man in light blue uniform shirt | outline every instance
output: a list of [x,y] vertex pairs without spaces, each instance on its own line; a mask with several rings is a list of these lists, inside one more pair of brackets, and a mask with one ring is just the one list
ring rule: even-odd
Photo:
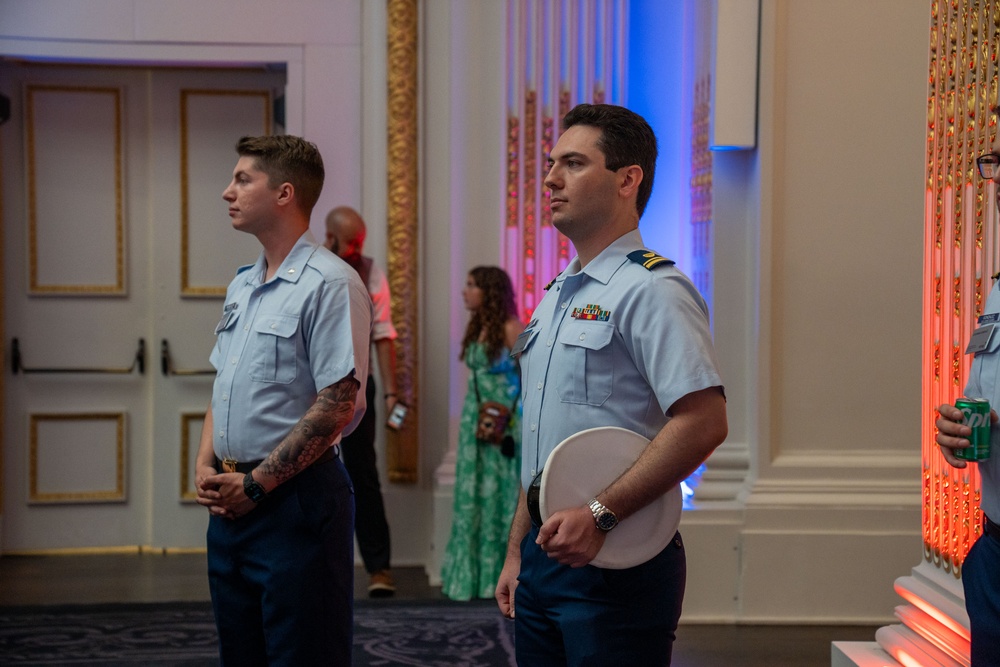
[[[651,192],[657,150],[654,132],[640,116],[619,106],[583,104],[571,110],[563,120],[564,130],[551,153],[547,178],[553,225],[573,242],[578,255],[550,285],[514,349],[522,368],[523,420],[521,494],[496,595],[502,613],[515,619],[517,664],[531,667],[599,665],[661,666],[669,663],[685,585],[684,551],[679,533],[649,561],[627,569],[602,569],[589,564],[600,551],[608,531],[672,489],[696,469],[727,436],[725,401],[710,334],[706,304],[689,280],[666,259],[644,248],[637,224]],[[525,493],[553,450],[568,435],[599,426],[619,426],[651,439],[634,465],[587,504],[554,513],[541,524],[531,518]]]
[[721,386],[709,329],[706,303],[691,282],[670,261],[655,255],[650,269],[628,258],[631,253],[648,254],[637,228],[620,237],[583,268],[576,257],[548,288],[546,296],[534,312],[520,361],[524,380],[522,465],[521,482],[526,490],[556,445],[579,431],[599,425],[622,427],[652,439],[667,423],[666,409],[683,396],[710,386]]
[[[995,280],[976,331],[982,338],[982,345],[971,341],[969,350],[974,356],[964,396],[987,399],[992,409],[991,454],[989,459],[977,463],[981,480],[981,509],[984,515],[983,535],[976,541],[962,565],[962,579],[971,632],[971,663],[973,667],[1000,665],[1000,524],[1000,451],[1000,427],[996,410],[1000,403],[1000,281]],[[952,467],[965,468],[969,463],[956,457],[952,449],[969,447],[970,428],[962,423],[964,414],[954,406],[945,404],[939,407],[940,416],[936,423],[939,432],[936,438],[944,457]],[[1000,134],[995,139],[990,152],[979,157],[977,161],[981,178],[997,182],[997,206],[1000,207]],[[991,111],[1000,114],[1000,107]]]
[[196,466],[197,501],[211,512],[207,536],[210,585],[223,665],[350,665],[353,617],[353,491],[335,444],[358,423],[365,409],[364,393],[358,391],[367,378],[372,303],[356,272],[312,238],[308,219],[321,191],[325,172],[317,147],[295,136],[244,137],[237,145],[239,157],[231,182],[223,193],[235,229],[256,235],[264,249],[254,265],[240,268],[228,289],[210,361],[217,370],[211,406],[206,416]]

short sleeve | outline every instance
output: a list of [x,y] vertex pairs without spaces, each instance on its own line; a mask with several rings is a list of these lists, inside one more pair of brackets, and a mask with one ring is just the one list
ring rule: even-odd
[[687,278],[674,269],[659,269],[663,274],[652,274],[649,281],[641,283],[628,303],[626,316],[629,321],[625,343],[639,370],[653,390],[664,413],[679,399],[688,394],[714,386],[722,386],[710,330],[707,307],[703,299]]

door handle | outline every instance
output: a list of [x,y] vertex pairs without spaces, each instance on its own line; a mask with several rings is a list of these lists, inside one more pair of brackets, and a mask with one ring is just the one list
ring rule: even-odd
[[164,338],[161,343],[161,371],[164,376],[191,376],[214,375],[218,372],[214,369],[174,369],[170,353],[168,341]]
[[14,374],[22,373],[26,374],[33,373],[79,373],[102,374],[129,374],[138,369],[139,374],[144,374],[145,366],[145,341],[141,337],[138,342],[138,347],[130,367],[109,367],[48,368],[34,367],[29,367],[22,364],[19,340],[15,336],[11,345],[12,369]]

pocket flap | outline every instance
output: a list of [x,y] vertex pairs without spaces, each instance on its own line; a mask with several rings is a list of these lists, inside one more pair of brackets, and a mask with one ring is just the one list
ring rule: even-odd
[[606,346],[611,340],[614,330],[614,325],[609,322],[603,322],[588,320],[575,320],[562,328],[559,335],[559,343],[593,350],[597,350]]
[[266,314],[257,316],[253,326],[254,331],[258,333],[274,335],[283,338],[291,337],[297,331],[299,318],[294,316],[278,314]]
[[1000,326],[995,330],[994,330],[986,347],[977,354],[989,354],[996,353],[1000,348]]
[[234,312],[224,313],[218,324],[217,324],[213,333],[217,335],[223,331],[232,328],[240,316],[240,313],[233,311]]

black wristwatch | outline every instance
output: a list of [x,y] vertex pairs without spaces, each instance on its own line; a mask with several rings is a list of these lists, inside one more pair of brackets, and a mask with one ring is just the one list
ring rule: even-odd
[[263,487],[257,482],[253,478],[251,473],[246,473],[244,477],[243,484],[244,492],[254,503],[258,503],[266,498],[267,494]]
[[597,527],[602,531],[607,532],[613,529],[618,524],[618,518],[614,513],[595,498],[590,501],[589,506],[593,514]]

